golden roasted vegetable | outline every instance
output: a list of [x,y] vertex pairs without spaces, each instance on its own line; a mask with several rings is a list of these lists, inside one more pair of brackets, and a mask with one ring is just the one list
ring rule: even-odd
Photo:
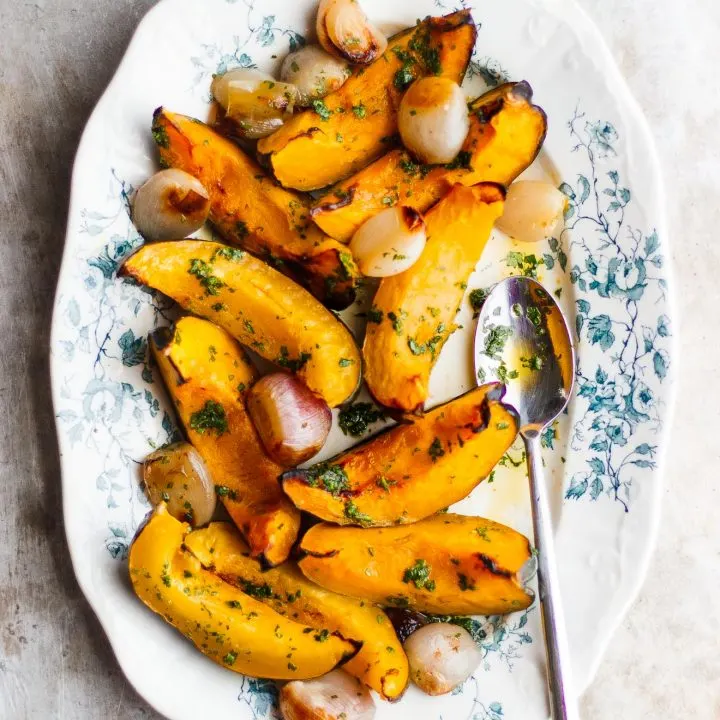
[[352,75],[341,88],[314,103],[314,109],[296,115],[277,131],[257,144],[260,157],[283,186],[303,190],[315,190],[335,182],[355,172],[385,152],[397,131],[397,111],[402,93],[414,79],[428,74],[444,76],[460,82],[464,76],[476,38],[476,29],[469,10],[463,10],[444,17],[429,18],[389,39],[389,47],[380,58],[368,67],[354,68]]
[[527,538],[508,527],[482,518],[450,514],[441,514],[409,526],[372,529],[344,528],[326,524],[315,525],[304,537],[300,547],[304,557],[298,562],[302,572],[313,581],[329,589],[383,605],[412,608],[419,611],[446,615],[503,614],[526,608],[532,603],[533,595],[521,585],[520,571],[531,557],[531,548]]
[[368,315],[368,324],[363,350],[366,381],[371,394],[383,405],[411,412],[421,410],[428,395],[430,373],[443,345],[455,328],[454,319],[463,297],[467,281],[479,260],[496,220],[503,211],[504,191],[500,186],[484,183],[473,187],[456,186],[425,216],[428,240],[419,260],[402,274],[382,279]]
[[316,202],[311,211],[313,219],[325,233],[346,243],[362,224],[393,202],[408,206],[422,212],[439,200],[456,183],[468,186],[483,182],[494,182],[507,186],[533,162],[544,141],[547,123],[545,113],[532,103],[532,90],[526,81],[516,83],[507,83],[483,95],[471,103],[470,130],[460,155],[449,165],[419,165],[404,149],[394,149],[354,175],[340,183],[330,192]]
[[169,296],[190,312],[208,318],[266,359],[296,374],[332,407],[346,401],[355,391],[360,381],[361,369],[360,355],[351,333],[337,318],[306,291],[264,263],[245,252],[215,243],[192,240],[145,245],[127,260],[120,270],[121,275],[128,276]]
[[228,241],[259,256],[306,287],[323,302],[334,309],[343,309],[353,302],[359,274],[351,255],[343,246],[325,236],[310,220],[306,198],[278,187],[257,164],[237,146],[197,120],[159,108],[154,115],[153,132],[163,164],[180,169],[196,177],[208,191],[210,198],[210,219]]
[[164,505],[160,505],[135,537],[129,552],[129,571],[134,590],[143,603],[161,616],[195,644],[198,649],[215,662],[236,672],[255,677],[278,679],[301,679],[321,676],[347,661],[358,651],[359,643],[343,638],[336,632],[319,633],[314,629],[283,617],[262,603],[223,581],[208,570],[182,546],[189,527],[168,514]]
[[237,343],[221,329],[204,320],[188,316],[178,321],[173,332],[166,328],[153,335],[151,348],[189,439],[202,457],[209,471],[218,494],[233,520],[247,539],[253,555],[274,566],[286,559],[297,537],[300,523],[299,513],[282,493],[277,480],[281,467],[272,462],[265,454],[245,408],[246,390],[256,377],[256,372]]
[[490,472],[514,441],[518,430],[515,412],[501,402],[505,387],[500,384],[489,384],[468,393],[419,417],[413,417],[333,459],[310,468],[287,471],[282,477],[284,490],[297,507],[327,521],[342,525],[385,526],[414,522],[431,515],[466,497]]
[[260,563],[248,556],[247,547],[232,526],[226,523],[213,523],[207,528],[190,533],[185,539],[185,546],[201,563],[227,582],[256,597],[282,615],[320,630],[333,631],[363,643],[359,653],[343,668],[386,698],[392,700],[399,698],[406,688],[408,677],[408,664],[405,654],[388,617],[376,607],[329,591],[307,580],[294,563],[288,562],[274,569],[265,570]]

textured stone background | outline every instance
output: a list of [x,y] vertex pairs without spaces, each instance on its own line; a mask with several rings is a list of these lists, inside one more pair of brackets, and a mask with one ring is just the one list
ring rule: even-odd
[[[0,0],[0,215],[0,246],[5,260],[0,264],[0,418],[0,719],[9,720],[30,718],[95,719],[158,717],[126,684],[102,631],[76,586],[64,538],[57,454],[47,369],[47,348],[52,299],[63,243],[71,165],[83,126],[118,63],[136,25],[153,0],[37,0]],[[720,8],[716,0],[580,0],[601,28],[655,132],[666,178],[677,303],[680,312],[682,361],[679,396],[665,487],[664,518],[652,569],[640,597],[614,639],[595,683],[583,698],[583,717],[590,720],[720,719],[720,495],[717,490],[720,443],[713,431],[720,428],[720,296],[716,279],[720,266]]]

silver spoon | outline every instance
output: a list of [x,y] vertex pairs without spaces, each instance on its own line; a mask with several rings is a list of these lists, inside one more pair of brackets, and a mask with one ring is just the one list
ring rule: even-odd
[[552,525],[547,488],[543,476],[541,453],[541,434],[565,408],[571,396],[574,381],[575,353],[565,318],[549,292],[539,282],[523,277],[511,277],[499,283],[488,296],[481,310],[475,339],[475,368],[479,383],[500,379],[508,386],[505,401],[517,410],[520,420],[520,432],[526,448],[536,549],[538,553],[538,580],[547,657],[550,704],[553,720],[578,720],[576,697],[572,689],[570,659],[556,565]]

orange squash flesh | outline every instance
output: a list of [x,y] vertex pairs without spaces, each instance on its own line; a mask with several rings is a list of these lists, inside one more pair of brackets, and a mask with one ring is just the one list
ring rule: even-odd
[[344,638],[335,632],[323,633],[321,642],[315,629],[290,620],[206,570],[182,545],[191,527],[171,517],[163,502],[155,510],[134,538],[129,554],[129,575],[135,592],[142,602],[183,634],[206,656],[226,669],[255,677],[292,680],[319,677],[341,665],[357,653],[360,643]]
[[363,350],[365,377],[369,390],[380,404],[410,412],[421,411],[428,396],[430,373],[443,345],[455,328],[453,322],[463,297],[466,283],[478,261],[496,220],[503,213],[504,189],[492,184],[481,184],[473,187],[456,186],[426,215],[427,243],[418,261],[406,271],[381,281],[370,311]]
[[283,489],[297,507],[326,521],[344,525],[352,524],[373,527],[412,523],[427,517],[465,498],[491,471],[516,438],[518,429],[515,413],[501,402],[505,387],[500,384],[489,384],[474,390],[419,417],[410,418],[370,440],[326,462],[309,468],[288,471],[282,475]]
[[342,528],[327,524],[315,525],[302,539],[300,550],[303,556],[299,563],[300,569],[309,579],[326,588],[385,606],[406,607],[427,613],[447,615],[503,614],[527,608],[533,601],[533,594],[524,587],[520,576],[524,565],[531,559],[531,548],[527,538],[510,528],[486,519],[452,514],[440,514],[409,526],[370,529]]
[[287,562],[276,568],[266,569],[255,559],[248,557],[248,549],[234,528],[226,523],[211,523],[208,527],[187,534],[184,545],[204,566],[226,582],[250,593],[285,617],[320,630],[330,631],[362,643],[361,651],[344,666],[345,671],[356,677],[388,700],[397,700],[407,688],[409,672],[407,658],[389,619],[382,610],[370,604],[329,591],[308,580],[293,562]]
[[247,540],[253,556],[270,565],[276,565],[287,558],[296,539],[300,525],[300,514],[283,494],[277,480],[282,469],[266,456],[245,408],[245,393],[258,375],[239,346],[227,333],[207,321],[187,316],[179,321],[172,333],[165,329],[151,338],[151,349],[189,439],[205,461],[221,500],[235,523]]
[[215,243],[195,240],[184,240],[146,244],[126,260],[119,273],[158,290],[172,298],[186,310],[211,320],[266,359],[297,374],[309,388],[318,394],[332,407],[345,402],[356,391],[361,375],[360,353],[348,328],[308,292],[269,266],[246,252]]
[[544,141],[547,125],[545,113],[532,103],[532,90],[526,81],[516,83],[507,83],[477,98],[470,106],[470,130],[462,151],[469,167],[427,166],[418,165],[404,149],[394,149],[351,177],[341,182],[312,206],[311,217],[324,232],[342,242],[347,242],[363,223],[388,206],[388,202],[401,204],[423,212],[441,198],[456,183],[468,186],[483,182],[494,182],[507,186],[533,162]]
[[307,198],[279,187],[256,162],[233,143],[224,138],[207,125],[189,117],[158,108],[153,118],[153,132],[163,164],[187,172],[201,181],[210,196],[210,219],[227,241],[257,255],[308,289],[327,306],[336,309],[343,309],[353,302],[359,273],[350,253],[340,244],[324,235],[310,220]]
[[270,136],[259,141],[258,150],[261,161],[268,166],[276,179],[285,187],[307,191],[322,188],[354,173],[385,152],[397,131],[397,112],[404,87],[395,83],[396,74],[405,66],[411,79],[430,73],[438,74],[460,82],[464,75],[476,40],[476,29],[469,10],[462,10],[444,17],[426,18],[416,27],[407,29],[390,39],[386,53],[370,65],[353,69],[353,74],[342,87],[325,97],[316,109],[297,114]]

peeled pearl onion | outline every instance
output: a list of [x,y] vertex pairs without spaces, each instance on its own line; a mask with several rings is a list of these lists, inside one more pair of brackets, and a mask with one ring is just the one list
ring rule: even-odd
[[133,203],[133,221],[140,233],[148,240],[168,240],[185,238],[200,228],[208,217],[210,204],[208,194],[201,182],[191,175],[179,169],[166,169],[155,174],[138,190]]
[[299,104],[304,105],[311,104],[312,100],[321,98],[340,87],[351,74],[347,63],[336,58],[317,45],[308,45],[286,56],[281,68],[280,77],[283,82],[291,83],[297,88],[299,95]]
[[523,242],[537,242],[553,236],[561,225],[566,204],[566,196],[550,183],[538,181],[521,181],[512,184],[507,193],[503,215],[496,221],[496,226],[514,239]]
[[355,233],[350,243],[350,249],[362,273],[371,277],[385,277],[399,274],[413,265],[421,255],[426,243],[426,231],[424,221],[418,212],[408,207],[396,206],[382,211],[365,222]]
[[463,146],[470,127],[466,100],[460,87],[454,81],[441,77],[425,77],[414,82],[405,93],[400,104],[398,120],[400,134],[404,145],[425,163],[449,163],[455,158]]
[[367,689],[354,678],[340,670],[335,670],[320,678],[304,681],[291,681],[280,690],[279,707],[284,720],[306,720],[313,718],[324,720],[373,720],[375,713],[374,701]]
[[431,623],[414,632],[406,641],[404,645],[410,665],[410,675],[415,684],[428,695],[440,695],[448,693],[461,684],[473,673],[482,660],[482,653],[468,632],[459,626],[446,623]]

